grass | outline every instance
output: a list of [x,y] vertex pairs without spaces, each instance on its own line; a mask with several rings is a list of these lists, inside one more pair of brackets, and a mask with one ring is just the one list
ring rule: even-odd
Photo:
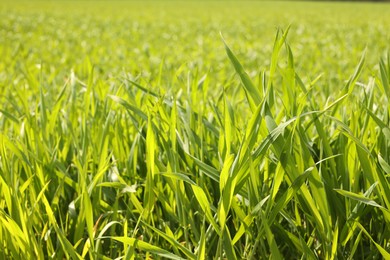
[[1,258],[76,259],[254,259],[273,258],[344,259],[389,258],[390,184],[390,136],[389,121],[390,65],[387,5],[377,4],[236,2],[190,3],[164,2],[81,2],[30,2],[4,3],[1,8],[0,35],[0,84],[1,88],[0,125],[0,254]]

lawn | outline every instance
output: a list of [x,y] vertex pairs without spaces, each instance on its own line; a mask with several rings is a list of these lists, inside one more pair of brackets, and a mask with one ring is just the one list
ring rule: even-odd
[[0,1],[0,258],[11,259],[338,259],[390,259],[390,55],[390,4],[366,3],[224,1],[8,1]]

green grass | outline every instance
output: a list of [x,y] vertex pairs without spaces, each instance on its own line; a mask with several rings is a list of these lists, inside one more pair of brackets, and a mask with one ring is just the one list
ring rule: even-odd
[[27,259],[65,258],[114,259],[282,259],[377,259],[390,257],[390,141],[389,116],[390,80],[389,31],[386,25],[390,23],[389,6],[384,4],[249,2],[161,2],[1,2],[0,15],[0,158],[0,258]]

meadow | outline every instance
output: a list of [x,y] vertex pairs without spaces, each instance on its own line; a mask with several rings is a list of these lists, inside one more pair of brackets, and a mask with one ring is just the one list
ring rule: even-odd
[[390,4],[366,3],[219,1],[11,1],[0,0],[0,259],[333,259],[390,259],[390,105]]

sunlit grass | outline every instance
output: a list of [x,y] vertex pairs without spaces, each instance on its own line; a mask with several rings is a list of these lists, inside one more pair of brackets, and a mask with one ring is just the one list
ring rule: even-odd
[[[0,258],[109,259],[261,259],[270,258],[343,259],[390,258],[389,224],[390,218],[390,131],[389,127],[390,59],[387,53],[389,35],[382,23],[385,18],[378,15],[387,5],[379,5],[307,4],[307,11],[303,10],[304,4],[249,3],[177,4],[170,2],[154,5],[137,3],[97,4],[83,16],[81,10],[90,4],[52,4],[41,2],[42,10],[27,3],[17,6],[9,3],[2,8],[0,52],[4,58],[0,62],[1,105],[0,110]],[[343,10],[344,14],[310,20],[301,19],[302,12],[313,16],[318,11]],[[231,10],[232,6],[248,13],[244,18]],[[196,14],[180,17],[180,11],[188,12],[191,7]],[[354,20],[365,10],[367,20]],[[211,16],[219,7],[221,13]]]

